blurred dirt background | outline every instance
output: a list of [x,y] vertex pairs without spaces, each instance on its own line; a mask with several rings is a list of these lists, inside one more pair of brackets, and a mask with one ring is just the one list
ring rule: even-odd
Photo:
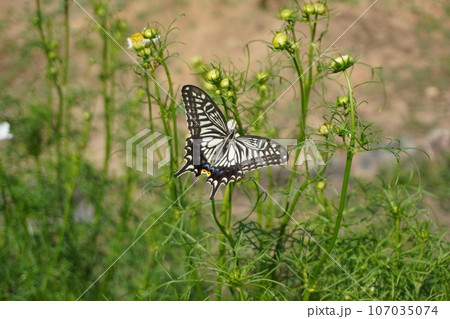
[[[382,137],[397,138],[402,141],[402,145],[423,148],[430,156],[429,166],[447,165],[445,155],[450,150],[450,89],[450,3],[444,0],[426,1],[412,0],[378,1],[361,17],[362,13],[373,4],[373,0],[329,1],[328,5],[336,15],[331,20],[328,33],[325,38],[324,48],[333,43],[334,52],[344,54],[350,52],[362,62],[382,67],[386,91],[386,100],[380,87],[357,90],[358,99],[370,102],[360,107],[362,116],[383,130]],[[289,1],[261,0],[183,0],[161,1],[136,0],[132,1],[109,1],[117,16],[126,22],[131,32],[140,31],[148,22],[157,21],[166,26],[177,17],[183,14],[174,25],[180,29],[175,38],[185,44],[176,44],[171,50],[178,51],[180,60],[172,60],[171,65],[174,72],[174,81],[178,88],[185,84],[196,83],[194,73],[186,64],[194,55],[201,55],[206,63],[214,60],[231,61],[241,67],[245,65],[247,57],[244,48],[249,41],[258,39],[270,41],[272,37],[271,31],[276,31],[283,24],[277,19],[279,10],[285,8]],[[19,68],[19,74],[12,75],[8,72],[17,59],[7,50],[10,43],[20,43],[22,34],[32,27],[27,17],[32,17],[34,3],[24,0],[4,1],[0,4],[0,13],[3,44],[0,48],[0,71],[11,87],[20,91],[30,89],[21,87],[21,79],[41,76],[34,71],[44,64],[42,56]],[[75,3],[71,3],[71,12],[73,43],[74,48],[71,68],[80,70],[89,69],[85,62],[91,57],[84,56],[76,49],[84,41],[96,41],[98,34],[85,34],[94,23]],[[378,167],[386,162],[394,162],[393,158],[371,153],[360,158],[355,169],[357,175],[374,176],[378,171]],[[102,159],[102,154],[97,151],[103,142],[103,130],[100,123],[90,145],[93,161]],[[250,45],[253,61],[261,60],[268,54],[264,44],[256,42]],[[430,204],[444,224],[450,224],[449,210],[441,208],[430,199]],[[369,80],[369,69],[361,67],[355,69],[352,79],[353,83]],[[92,6],[89,1],[79,0],[79,4],[92,13]],[[131,61],[123,52],[123,60],[131,65]],[[312,122],[320,126],[320,117],[316,118]],[[250,68],[258,72],[258,63]],[[360,17],[358,21],[346,32],[347,28]],[[288,95],[279,103],[287,103]],[[417,153],[418,158],[426,160],[424,156]],[[83,81],[97,81],[95,77]],[[100,101],[92,101],[98,104],[100,113]]]

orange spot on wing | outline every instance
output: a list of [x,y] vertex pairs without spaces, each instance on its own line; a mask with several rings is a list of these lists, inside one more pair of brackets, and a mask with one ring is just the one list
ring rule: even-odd
[[211,175],[211,172],[205,169],[201,169],[203,170],[200,172],[205,173],[209,176]]

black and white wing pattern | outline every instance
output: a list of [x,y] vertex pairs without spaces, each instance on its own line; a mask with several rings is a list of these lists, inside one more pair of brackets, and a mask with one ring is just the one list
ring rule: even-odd
[[240,163],[242,171],[251,171],[262,167],[287,164],[288,158],[288,154],[286,149],[281,144],[269,139],[257,136],[240,136],[236,138],[236,145],[241,149],[241,153],[245,155]]
[[175,178],[186,172],[191,172],[198,176],[203,173],[207,174],[207,182],[213,185],[209,199],[213,199],[221,184],[226,185],[241,178],[245,172],[268,166],[285,164],[288,159],[287,151],[281,144],[265,138],[256,136],[240,136],[234,128],[235,122],[231,119],[227,124],[223,114],[211,98],[201,89],[191,85],[182,87],[182,96],[185,106],[188,126],[191,136],[187,138],[185,148],[185,165],[175,174]]
[[215,103],[204,91],[197,87],[191,85],[187,85],[182,88],[182,96],[185,106],[188,128],[192,137],[210,137],[223,138],[229,134],[225,118],[221,111]]

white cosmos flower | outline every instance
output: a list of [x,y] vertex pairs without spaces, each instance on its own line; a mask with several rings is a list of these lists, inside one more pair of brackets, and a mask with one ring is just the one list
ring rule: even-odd
[[159,42],[161,38],[159,34],[155,36],[152,40],[154,43],[158,43]]
[[136,33],[127,38],[127,45],[128,49],[131,49],[140,50],[147,46],[147,45],[151,40],[155,43],[159,42],[160,40],[160,35],[156,35],[153,39],[145,39],[142,33]]
[[13,138],[13,134],[11,134],[9,133],[10,125],[8,122],[3,122],[1,123],[0,124],[0,141],[4,140],[8,140]]

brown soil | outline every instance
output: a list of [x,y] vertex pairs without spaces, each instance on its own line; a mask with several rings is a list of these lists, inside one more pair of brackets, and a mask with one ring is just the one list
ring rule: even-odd
[[[363,117],[383,130],[383,137],[398,138],[414,146],[421,147],[430,154],[432,161],[437,161],[442,153],[450,149],[450,130],[449,117],[450,92],[448,88],[450,77],[450,62],[448,58],[450,30],[449,5],[443,0],[425,2],[417,0],[379,1],[361,17],[360,16],[374,1],[362,0],[355,4],[348,1],[329,1],[329,8],[335,8],[336,17],[331,20],[329,31],[325,38],[325,47],[333,43],[331,55],[350,52],[362,62],[375,66],[382,66],[386,89],[386,101],[380,88],[360,89],[356,92],[358,100],[367,100],[370,104],[363,104],[360,111]],[[249,41],[259,39],[270,41],[272,34],[282,24],[277,18],[279,9],[284,8],[287,1],[267,0],[267,10],[260,7],[260,0],[234,0],[160,1],[136,0],[126,4],[116,15],[129,24],[131,30],[140,31],[148,22],[157,21],[166,26],[178,16],[184,14],[174,25],[180,29],[177,40],[185,42],[174,47],[185,62],[198,53],[208,62],[213,60],[232,61],[239,66],[244,65],[246,60],[244,48]],[[18,18],[34,10],[28,0],[3,1],[0,5],[0,19]],[[93,23],[89,18],[76,4],[71,3],[72,33],[85,32],[86,26]],[[172,66],[175,71],[174,78],[177,87],[189,83],[195,83],[193,72],[181,61],[173,61]],[[254,43],[250,45],[253,61],[261,60],[268,54],[263,43]],[[356,83],[370,79],[370,70],[361,66],[355,69],[352,79]],[[16,38],[20,41],[20,32],[30,26],[16,25],[6,31],[7,39]],[[92,139],[90,147],[94,150],[100,147],[104,136],[100,125]],[[13,59],[1,49],[0,69],[8,69]],[[86,1],[78,2],[92,13],[92,6]],[[73,59],[80,62],[80,69],[88,68],[84,59]],[[117,7],[125,2],[109,1],[112,5]],[[93,151],[93,157],[100,161],[101,154]],[[361,163],[357,172],[364,173],[365,169]],[[272,112],[284,107],[275,105]],[[314,123],[319,125],[321,121],[317,117]],[[254,70],[258,70],[258,64],[254,64]],[[346,31],[358,17],[357,22]],[[443,217],[449,219],[448,211]]]

